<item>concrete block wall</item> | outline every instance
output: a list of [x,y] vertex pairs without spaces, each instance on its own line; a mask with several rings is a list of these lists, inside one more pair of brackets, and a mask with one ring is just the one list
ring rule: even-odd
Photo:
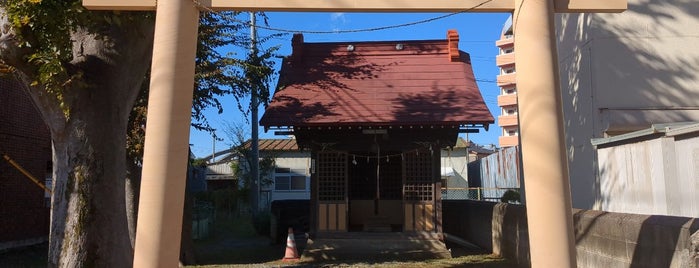
[[[574,210],[574,226],[576,241],[577,267],[684,267],[699,268],[699,219],[693,218],[656,215],[644,215],[585,210]],[[507,258],[522,267],[530,267],[529,250],[529,240],[527,231],[526,210],[525,206],[500,203],[463,200],[444,200],[443,205],[445,224],[444,232],[464,239]],[[482,242],[487,235],[492,237],[491,243]]]
[[600,267],[599,264],[604,264],[608,267],[690,267],[691,262],[696,262],[696,249],[692,250],[692,234],[699,235],[699,219],[683,217],[618,213],[599,211],[575,210],[574,215],[578,267]]
[[[12,80],[5,77],[0,77],[0,154],[6,154],[31,174],[43,183],[52,160],[50,135],[38,112],[27,93]],[[48,236],[49,228],[49,208],[46,204],[44,191],[0,157],[0,250],[45,241]]]
[[496,203],[490,202],[481,202],[466,200],[442,200],[443,224],[444,232],[464,239],[482,248],[492,250],[493,246],[493,235],[492,231],[493,217],[493,208]]
[[523,206],[509,205],[505,203],[496,203],[493,207],[492,240],[493,246],[492,252],[497,255],[506,256],[519,266],[529,266],[530,262],[528,229],[526,212]]
[[530,267],[529,242],[526,213],[523,205],[510,205],[503,203],[463,200],[442,200],[444,227],[444,232],[468,241],[486,250],[490,250],[495,254],[506,258],[520,267]]

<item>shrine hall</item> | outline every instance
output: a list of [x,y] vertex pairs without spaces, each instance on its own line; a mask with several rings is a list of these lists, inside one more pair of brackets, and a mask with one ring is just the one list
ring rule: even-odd
[[458,32],[450,29],[443,40],[419,40],[306,43],[301,33],[292,37],[293,53],[283,60],[277,89],[260,122],[267,132],[272,130],[279,134],[294,135],[300,147],[311,150],[311,233],[348,232],[425,232],[441,235],[440,149],[454,146],[459,133],[474,132],[481,128],[487,129],[495,120],[486,106],[475,79],[469,54],[458,49]]

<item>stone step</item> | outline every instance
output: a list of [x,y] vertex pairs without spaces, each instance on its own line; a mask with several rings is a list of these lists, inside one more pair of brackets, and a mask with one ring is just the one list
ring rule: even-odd
[[362,229],[366,232],[391,232],[391,226],[388,217],[382,216],[372,216],[368,218],[367,218]]

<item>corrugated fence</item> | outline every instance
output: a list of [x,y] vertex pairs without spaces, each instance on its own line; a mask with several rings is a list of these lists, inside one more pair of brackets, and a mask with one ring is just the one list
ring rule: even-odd
[[514,147],[507,147],[502,149],[497,152],[479,160],[469,163],[469,170],[480,170],[480,172],[469,173],[469,187],[483,187],[483,200],[498,200],[508,189],[520,189],[520,179],[519,167],[520,163],[519,154],[519,146]]

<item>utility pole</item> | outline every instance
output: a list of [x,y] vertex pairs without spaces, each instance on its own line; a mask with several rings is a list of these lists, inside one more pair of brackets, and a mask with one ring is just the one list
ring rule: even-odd
[[210,163],[215,163],[216,161],[216,140],[217,138],[215,133],[213,133],[212,136],[212,157],[210,161]]
[[[251,115],[251,123],[252,127],[251,133],[251,173],[250,173],[252,182],[251,189],[251,195],[253,199],[251,204],[256,213],[259,209],[261,184],[259,177],[259,149],[258,142],[259,144],[258,125],[258,110],[259,102],[258,98],[259,82],[261,82],[256,79],[250,81],[251,97],[250,103]],[[258,51],[257,46],[256,16],[254,12],[250,12],[250,22],[251,30],[250,34],[251,44],[250,54],[255,60],[257,57]],[[257,59],[253,64],[258,64]],[[252,64],[249,61],[248,64]]]

